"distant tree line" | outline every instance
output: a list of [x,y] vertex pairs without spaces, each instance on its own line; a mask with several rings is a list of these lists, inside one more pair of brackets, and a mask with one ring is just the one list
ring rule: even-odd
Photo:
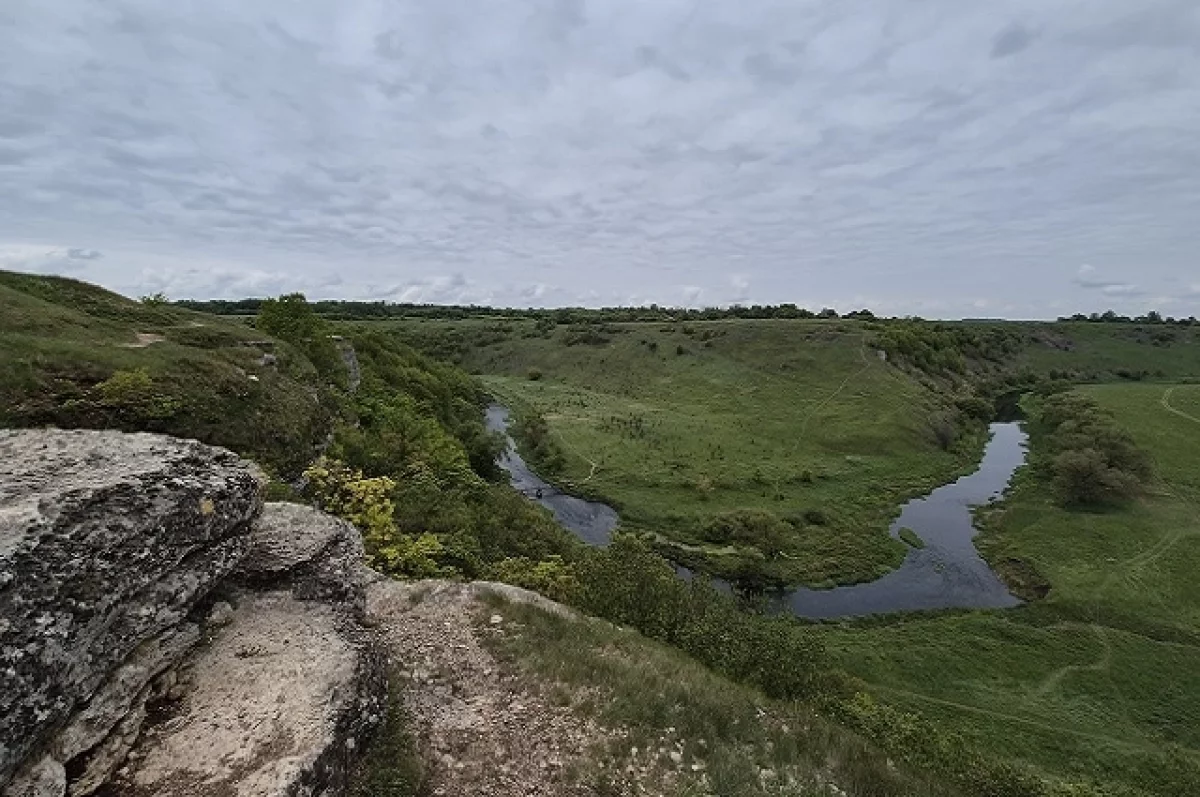
[[[668,307],[652,304],[647,306],[590,308],[507,308],[472,305],[447,305],[333,300],[309,301],[309,306],[316,314],[335,320],[373,320],[393,318],[431,318],[455,320],[484,317],[520,318],[564,324],[603,322],[652,322],[690,320],[753,319],[833,319],[839,318],[872,320],[876,317],[871,311],[864,309],[841,314],[829,307],[815,312],[790,303],[774,305],[736,305],[729,307],[687,308]],[[238,300],[179,300],[173,304],[189,309],[221,315],[257,315],[267,299],[249,298]]]
[[1157,311],[1152,310],[1143,315],[1133,317],[1120,315],[1111,309],[1101,313],[1094,312],[1090,314],[1077,313],[1071,316],[1058,318],[1059,322],[1119,323],[1130,324],[1194,326],[1200,324],[1194,316],[1183,318],[1165,317]]

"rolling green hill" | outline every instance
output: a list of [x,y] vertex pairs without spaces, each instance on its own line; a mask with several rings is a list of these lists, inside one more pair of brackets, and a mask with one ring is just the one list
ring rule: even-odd
[[117,428],[133,431],[158,431],[224,446],[250,457],[276,475],[293,478],[312,458],[314,449],[329,431],[335,404],[328,382],[299,351],[242,323],[162,305],[135,302],[92,285],[65,278],[0,272],[0,425]]
[[942,394],[886,362],[872,343],[873,331],[860,323],[801,320],[739,320],[677,324],[640,323],[538,328],[531,322],[468,322],[444,326],[438,339],[432,321],[392,327],[402,336],[426,337],[428,347],[459,338],[474,341],[462,351],[461,365],[481,376],[490,390],[522,416],[543,417],[561,456],[561,468],[549,474],[569,489],[605,499],[620,509],[624,528],[656,533],[672,557],[732,577],[778,583],[828,585],[873,579],[902,560],[905,546],[886,535],[887,526],[900,504],[968,470],[982,448],[983,424],[962,418],[953,406],[953,395]]

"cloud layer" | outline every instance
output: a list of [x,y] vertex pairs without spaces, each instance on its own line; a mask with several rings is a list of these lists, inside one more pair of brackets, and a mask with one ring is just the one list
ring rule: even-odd
[[748,4],[564,0],[438,3],[427,0],[212,0],[198,5],[135,0],[10,0],[0,14],[0,265],[72,273],[135,294],[230,296],[298,289],[316,296],[505,304],[794,302],[937,315],[1045,315],[1104,306],[1137,309],[1152,295],[1167,313],[1198,312],[1200,229],[1200,7],[1192,0],[1003,0],[989,5],[932,0],[916,4],[773,1]]

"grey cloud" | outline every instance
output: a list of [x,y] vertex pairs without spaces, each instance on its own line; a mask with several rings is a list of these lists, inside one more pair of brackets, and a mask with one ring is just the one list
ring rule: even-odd
[[1074,280],[1075,284],[1082,288],[1089,290],[1097,290],[1105,296],[1116,297],[1133,297],[1145,295],[1145,291],[1138,286],[1131,283],[1111,280],[1102,278],[1096,268],[1086,264],[1080,267]]
[[70,259],[77,260],[97,260],[103,258],[103,253],[97,250],[92,249],[72,248],[67,250],[66,256]]
[[[163,282],[169,295],[223,295],[288,287],[364,298],[418,296],[424,301],[572,302],[791,301],[828,304],[860,298],[924,313],[979,314],[978,297],[988,296],[988,311],[1044,316],[1110,296],[1115,303],[1174,293],[1200,247],[1200,201],[1189,178],[1200,166],[1200,21],[1183,0],[1094,0],[1085,19],[1066,6],[1004,0],[990,6],[935,0],[920,14],[883,0],[847,7],[773,0],[747,5],[531,0],[528,15],[484,0],[406,5],[350,0],[334,7],[311,0],[207,3],[182,9],[126,0],[23,3],[13,26],[0,28],[0,165],[0,245],[60,251],[84,241],[107,254],[103,260],[37,259],[38,268],[86,267],[86,276],[137,294]],[[1055,263],[1095,263],[1096,274],[1053,280]]]
[[78,261],[97,259],[90,257],[78,257],[79,253],[92,254],[94,250],[68,249],[57,247],[46,248],[35,246],[0,246],[0,269],[14,270],[45,274],[78,275],[86,270],[86,264]]
[[991,57],[995,59],[1003,58],[1017,53],[1029,47],[1036,37],[1035,33],[1019,23],[1013,23],[997,34],[993,41],[991,52]]

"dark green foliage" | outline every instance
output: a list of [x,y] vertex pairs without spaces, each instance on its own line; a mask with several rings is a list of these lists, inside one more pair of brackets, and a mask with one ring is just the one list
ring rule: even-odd
[[521,411],[517,415],[511,429],[513,436],[521,446],[522,455],[533,468],[545,478],[553,478],[560,475],[567,461],[561,445],[554,436],[543,416],[535,411]]
[[955,401],[956,408],[967,417],[976,420],[986,422],[991,421],[996,414],[996,408],[988,399],[978,395],[969,395],[960,398]]
[[965,374],[971,364],[1001,363],[1017,353],[1025,346],[1025,337],[1018,328],[996,324],[949,324],[910,320],[889,322],[878,332],[874,344],[888,353],[890,359],[906,362],[920,370],[935,375]]
[[612,340],[607,330],[590,324],[571,326],[562,338],[563,343],[567,346],[583,345],[598,346],[604,346]]
[[820,509],[814,508],[803,510],[802,517],[804,522],[810,524],[820,526],[828,525],[829,518],[826,512]]
[[617,535],[609,547],[592,552],[581,565],[582,608],[590,613],[635,628],[646,635],[675,646],[727,677],[758,687],[771,697],[790,698],[809,696],[820,679],[824,665],[824,653],[815,633],[788,616],[771,617],[747,612],[699,578],[689,582],[680,579],[668,563],[653,552],[646,543],[630,535]]
[[703,527],[700,533],[702,539],[712,544],[725,545],[750,546],[756,548],[769,558],[775,557],[785,550],[789,536],[795,533],[793,527],[773,513],[760,510],[740,510],[719,515],[709,520]]
[[1091,400],[1076,393],[1058,393],[1045,398],[1041,402],[1037,423],[1048,444],[1043,459],[1043,467],[1048,469],[1061,501],[1066,504],[1097,506],[1127,500],[1137,495],[1152,475],[1152,467],[1148,454],[1123,430]]
[[325,379],[339,385],[345,385],[346,375],[336,344],[331,340],[329,323],[315,313],[302,294],[296,293],[262,301],[255,327],[274,337],[287,341],[303,352]]

